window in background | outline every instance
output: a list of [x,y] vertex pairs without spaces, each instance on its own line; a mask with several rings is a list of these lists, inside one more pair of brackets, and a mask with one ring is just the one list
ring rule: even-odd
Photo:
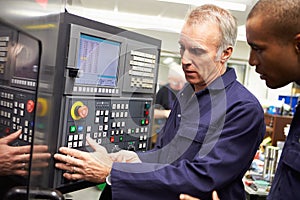
[[244,85],[245,85],[246,79],[247,66],[247,62],[245,61],[239,61],[233,60],[229,60],[227,63],[227,67],[230,67],[235,69],[237,76],[237,80]]

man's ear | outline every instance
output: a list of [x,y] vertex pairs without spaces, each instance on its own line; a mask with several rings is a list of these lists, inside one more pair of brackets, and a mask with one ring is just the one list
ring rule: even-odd
[[299,54],[300,52],[300,42],[296,45],[296,49]]
[[222,52],[221,59],[222,64],[223,63],[227,62],[227,61],[231,56],[233,52],[233,47],[232,46],[228,46],[227,49],[226,49]]
[[295,48],[297,53],[300,54],[300,33],[299,33],[295,36],[294,41],[295,39]]

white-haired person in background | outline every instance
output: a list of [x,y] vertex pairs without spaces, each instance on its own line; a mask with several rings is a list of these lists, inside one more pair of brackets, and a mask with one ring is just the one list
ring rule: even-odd
[[167,80],[167,84],[161,86],[156,95],[155,101],[154,116],[154,121],[152,143],[155,144],[157,139],[157,135],[160,131],[164,125],[171,111],[172,106],[175,101],[177,93],[183,88],[186,81],[184,73],[181,66],[178,64],[174,62],[172,62],[169,66],[168,76]]
[[177,94],[183,87],[186,81],[183,70],[182,69],[180,65],[174,62],[170,64],[170,65],[168,73],[168,83],[160,88],[156,95],[155,105],[154,116],[155,119],[166,119],[169,115],[175,99]]

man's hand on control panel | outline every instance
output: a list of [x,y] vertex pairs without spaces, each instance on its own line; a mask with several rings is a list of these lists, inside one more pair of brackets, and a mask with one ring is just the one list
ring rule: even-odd
[[19,130],[13,133],[12,133],[7,136],[0,139],[0,176],[13,175],[27,176],[29,171],[30,159],[32,153],[32,157],[31,174],[34,175],[40,175],[41,171],[40,169],[48,166],[48,161],[51,155],[48,151],[48,147],[45,145],[33,145],[33,152],[31,149],[31,145],[19,146],[13,146],[9,145],[14,141],[17,140],[23,131]]
[[54,158],[60,162],[55,164],[56,167],[67,171],[63,175],[66,179],[71,180],[84,180],[92,182],[99,183],[105,182],[106,177],[109,175],[111,170],[113,161],[110,157],[106,150],[103,146],[99,145],[91,139],[87,138],[87,140],[90,145],[95,151],[91,153],[69,148],[65,147],[62,147],[59,149],[60,153],[54,154]]

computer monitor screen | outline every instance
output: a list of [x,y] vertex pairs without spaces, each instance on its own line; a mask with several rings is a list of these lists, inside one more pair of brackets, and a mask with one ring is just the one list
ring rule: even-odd
[[92,86],[117,87],[118,74],[119,62],[120,55],[121,43],[115,41],[89,35],[80,33],[80,43],[79,54],[77,64],[81,74],[75,81],[76,84],[88,85]]

